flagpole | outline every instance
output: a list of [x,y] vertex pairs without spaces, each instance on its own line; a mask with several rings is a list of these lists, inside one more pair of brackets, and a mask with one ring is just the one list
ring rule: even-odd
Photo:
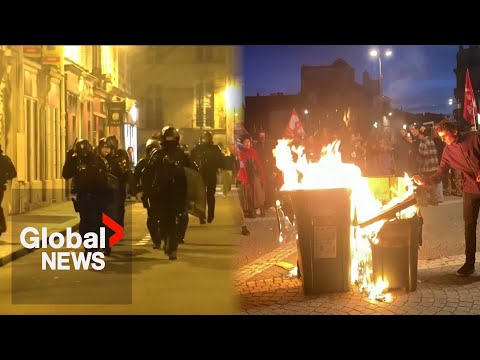
[[[465,82],[465,90],[463,110],[463,115],[464,119],[470,123],[470,131],[477,131],[477,120],[476,118],[478,113],[478,109],[476,104],[475,93],[472,86],[469,74],[469,70],[467,67],[466,71]],[[473,125],[471,122],[471,116],[473,116]],[[471,107],[471,112],[467,110]]]

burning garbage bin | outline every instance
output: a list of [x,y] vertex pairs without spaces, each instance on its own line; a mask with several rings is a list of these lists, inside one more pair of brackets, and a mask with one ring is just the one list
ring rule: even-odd
[[[403,218],[397,218],[384,224],[378,234],[378,243],[372,244],[372,256],[373,278],[375,282],[381,280],[389,282],[388,289],[404,289],[415,292],[417,283],[418,250],[422,243],[422,235],[423,219],[418,208],[412,216]],[[376,198],[384,202],[388,202],[405,188],[405,179],[396,177],[370,177],[369,185]],[[401,211],[416,203],[416,196],[413,194],[401,202],[360,225],[365,226],[381,219],[392,219]]]
[[351,190],[343,187],[338,189],[302,190],[287,191],[293,208],[298,234],[297,246],[298,252],[298,267],[305,294],[311,294],[346,291],[350,290],[350,267],[351,259],[350,255],[351,203],[350,198]]
[[419,212],[412,217],[405,219],[397,219],[393,221],[385,223],[378,234],[379,243],[372,245],[373,276],[375,280],[380,279],[388,282],[388,287],[390,290],[397,289],[404,289],[408,291],[415,291],[417,286],[418,254],[419,247],[422,243],[422,233],[423,219]]

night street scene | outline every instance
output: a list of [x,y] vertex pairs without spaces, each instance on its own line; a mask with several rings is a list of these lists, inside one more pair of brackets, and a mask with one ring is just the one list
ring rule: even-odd
[[248,241],[242,242],[235,284],[242,314],[326,314],[330,315],[381,314],[436,314],[480,314],[480,279],[475,271],[476,229],[480,196],[478,118],[477,104],[480,75],[477,69],[480,53],[479,46],[356,46],[244,46],[245,115],[244,130],[252,136],[263,165],[265,210],[245,220],[250,233]]
[[5,186],[1,193],[4,218],[0,227],[0,314],[114,314],[193,315],[239,313],[233,294],[235,247],[242,237],[241,210],[234,192],[223,193],[221,179],[224,171],[223,148],[234,145],[234,123],[243,117],[241,94],[242,80],[239,70],[240,48],[230,46],[2,46],[0,52],[1,95],[0,118],[2,159],[1,174]]
[[480,85],[480,48],[476,45],[256,45],[236,46],[214,45],[131,46],[95,45],[1,45],[0,56],[0,314],[243,315],[480,315],[480,277],[475,268],[477,218],[480,207],[480,146],[478,104]]

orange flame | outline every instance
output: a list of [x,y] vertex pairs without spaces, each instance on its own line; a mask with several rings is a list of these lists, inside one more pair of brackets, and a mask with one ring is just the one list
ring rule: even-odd
[[[290,140],[280,139],[274,152],[277,168],[283,172],[284,184],[280,190],[287,191],[306,189],[318,189],[351,188],[351,217],[352,223],[350,243],[351,247],[351,281],[359,286],[360,291],[367,293],[372,298],[385,297],[382,293],[388,286],[388,282],[384,279],[379,281],[375,284],[373,279],[372,256],[371,244],[377,244],[379,240],[377,235],[386,220],[382,220],[363,228],[352,225],[355,218],[359,223],[373,217],[383,210],[401,202],[413,194],[413,183],[405,172],[405,178],[399,180],[397,186],[394,190],[395,196],[390,202],[384,205],[375,196],[371,191],[368,178],[362,176],[360,168],[352,164],[341,162],[341,154],[338,150],[341,141],[336,141],[323,148],[321,159],[317,162],[308,162],[303,147],[290,147]],[[397,218],[408,218],[413,216],[418,208],[414,205],[397,214]],[[281,234],[279,239],[283,239]]]

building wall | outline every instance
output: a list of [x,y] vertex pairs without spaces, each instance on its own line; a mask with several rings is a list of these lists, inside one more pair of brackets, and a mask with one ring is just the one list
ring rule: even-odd
[[[9,75],[1,78],[8,91],[7,97],[0,93],[0,143],[5,153],[11,157],[17,169],[17,176],[8,187],[2,204],[7,214],[18,214],[56,202],[69,200],[68,186],[61,175],[67,149],[71,147],[76,139],[84,138],[96,145],[100,135],[106,136],[112,133],[122,136],[124,132],[129,134],[128,144],[134,142],[135,130],[121,127],[111,130],[105,126],[106,118],[104,102],[111,95],[105,90],[94,90],[99,86],[107,87],[103,79],[93,75],[94,72],[109,71],[108,84],[119,85],[128,89],[128,63],[119,64],[119,47],[99,46],[0,46],[0,70],[9,65]],[[50,58],[47,62],[43,51],[49,51]],[[3,57],[4,49],[8,49],[8,56]],[[131,122],[130,114],[126,114],[126,121]],[[48,48],[37,53],[35,48]],[[108,55],[103,60],[99,55],[103,53]],[[120,85],[120,78],[124,81]]]
[[300,117],[302,117],[301,108],[303,108],[303,101],[299,95],[289,95],[278,94],[267,96],[249,96],[245,97],[245,128],[252,136],[261,129],[267,132],[269,137],[280,138],[285,130],[293,108],[296,108]]
[[[132,92],[139,101],[139,134],[145,134],[160,130],[163,126],[170,124],[182,130],[186,143],[190,145],[197,139],[203,129],[211,129],[216,133],[215,139],[224,143],[228,141],[233,142],[233,125],[228,124],[234,120],[233,109],[228,115],[224,93],[229,83],[235,82],[239,64],[239,52],[235,47],[227,46],[149,46],[143,48],[135,56],[135,69]],[[241,101],[236,108],[241,109]]]
[[[18,125],[17,121],[20,111],[18,105],[17,107],[19,82],[20,68],[20,56],[18,47],[10,46],[1,46],[0,51],[0,128],[1,132],[0,137],[0,142],[3,152],[10,157],[16,166],[18,165],[17,154],[18,150],[16,141]],[[4,193],[4,198],[2,204],[5,215],[14,213],[18,207],[18,203],[19,199],[18,192],[19,183],[17,179],[13,179],[11,182],[7,182],[7,187]]]
[[355,71],[344,61],[340,59],[328,66],[303,66],[301,70],[301,90],[299,94],[294,95],[274,94],[266,96],[256,96],[246,97],[246,115],[245,122],[247,130],[253,135],[261,127],[276,139],[281,137],[289,119],[292,109],[295,108],[304,125],[307,135],[313,135],[319,128],[344,121],[344,117],[349,114],[349,123],[353,130],[363,133],[368,133],[372,127],[375,120],[382,124],[379,109],[388,110],[390,105],[388,97],[383,96],[383,106],[380,107],[380,97],[374,80],[370,80],[368,74],[364,74],[364,84],[355,83]]
[[64,144],[62,140],[62,134],[64,130],[62,113],[64,108],[63,96],[64,82],[58,65],[46,64],[42,58],[28,53],[24,54],[24,46],[12,46],[10,60],[11,70],[8,79],[9,94],[6,105],[8,123],[2,136],[2,145],[5,144],[7,155],[11,157],[17,169],[17,176],[8,187],[3,204],[8,214],[14,214],[23,213],[35,208],[64,200],[64,196],[61,190],[63,183],[61,176],[61,170],[64,160]]

